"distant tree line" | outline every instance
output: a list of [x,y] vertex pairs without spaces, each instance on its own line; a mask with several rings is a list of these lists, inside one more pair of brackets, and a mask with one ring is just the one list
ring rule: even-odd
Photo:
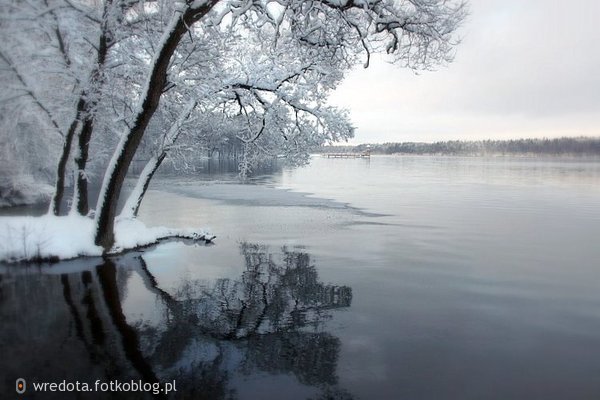
[[416,154],[471,155],[502,154],[523,154],[572,155],[600,155],[600,137],[565,137],[552,139],[545,138],[541,139],[489,140],[469,141],[441,141],[432,143],[412,142],[373,144],[363,144],[355,146],[324,146],[317,149],[317,153],[362,152],[370,148],[372,154]]

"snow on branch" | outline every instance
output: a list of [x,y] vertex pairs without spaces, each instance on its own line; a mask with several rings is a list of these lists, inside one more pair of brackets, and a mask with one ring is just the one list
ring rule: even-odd
[[60,127],[58,123],[50,111],[37,95],[32,87],[27,83],[25,76],[21,73],[17,67],[10,59],[6,53],[0,47],[0,58],[8,65],[10,69],[21,84],[22,86],[18,88],[23,91],[26,95],[30,97],[36,105],[44,114],[48,120],[55,129],[58,134],[64,137],[64,133]]

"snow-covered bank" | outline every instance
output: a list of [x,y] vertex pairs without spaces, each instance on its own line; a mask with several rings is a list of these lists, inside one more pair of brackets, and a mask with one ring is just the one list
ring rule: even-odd
[[[38,217],[0,217],[0,261],[9,262],[17,262],[39,260],[61,260],[70,259],[82,256],[102,256],[102,248],[94,244],[94,220],[89,218],[77,215],[63,216],[58,217],[49,215]],[[130,219],[118,218],[115,222],[115,245],[110,253],[116,253],[131,249],[156,243],[162,239],[173,237],[187,238],[197,240],[211,241],[216,237],[198,229],[174,229],[163,227],[148,227],[138,219]]]

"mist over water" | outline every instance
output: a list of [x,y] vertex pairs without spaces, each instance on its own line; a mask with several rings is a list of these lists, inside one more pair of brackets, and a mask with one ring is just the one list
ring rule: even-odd
[[[287,398],[440,399],[587,399],[600,397],[600,245],[600,162],[543,158],[415,157],[373,156],[370,160],[313,158],[309,167],[263,170],[247,183],[240,183],[231,171],[217,170],[185,178],[157,177],[141,207],[140,218],[149,225],[205,226],[218,236],[213,247],[172,241],[113,261],[91,260],[40,267],[0,269],[0,309],[3,355],[0,365],[8,388],[15,386],[11,375],[50,380],[142,377],[161,380],[178,378],[180,393],[199,398],[279,399],[284,392]],[[65,359],[77,366],[77,374],[64,367]]]

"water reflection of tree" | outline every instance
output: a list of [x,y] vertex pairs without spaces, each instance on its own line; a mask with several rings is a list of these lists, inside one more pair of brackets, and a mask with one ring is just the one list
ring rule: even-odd
[[[187,281],[182,284],[177,293],[178,302],[162,293],[166,303],[170,305],[174,315],[182,311],[182,318],[194,320],[203,333],[221,339],[237,340],[267,333],[293,331],[309,326],[316,327],[329,317],[328,310],[350,306],[352,296],[350,287],[325,285],[318,281],[318,274],[307,253],[282,250],[283,260],[281,264],[276,263],[273,256],[264,247],[245,243],[241,245],[246,267],[239,280],[219,279],[209,288],[203,281]],[[182,309],[173,310],[173,303]]]
[[[30,291],[40,284],[58,289],[39,291],[37,306],[54,310],[52,324],[70,325],[68,336],[79,342],[96,379],[99,368],[107,379],[140,377],[147,381],[178,380],[178,397],[222,399],[235,397],[231,381],[232,374],[252,374],[258,372],[294,375],[302,384],[320,388],[320,398],[349,398],[348,394],[337,388],[336,366],[340,345],[339,340],[322,329],[323,322],[330,317],[331,310],[350,306],[352,295],[350,287],[322,284],[318,279],[318,274],[307,253],[284,249],[275,255],[260,245],[244,244],[240,247],[246,265],[239,279],[220,279],[213,282],[185,280],[173,294],[162,289],[141,256],[135,255],[104,261],[79,273],[34,278],[30,275],[17,278],[21,283],[26,282]],[[125,315],[123,304],[128,276],[137,272],[147,290],[156,295],[164,311],[164,320],[157,324],[132,324]],[[0,317],[7,313],[15,313],[27,299],[16,290],[7,292],[4,278],[0,285],[3,300],[0,304]],[[44,361],[52,368],[52,363],[82,363],[82,355],[74,350],[59,361],[43,345],[29,362]],[[30,320],[25,316],[11,320],[16,331],[19,324],[34,325],[42,332],[49,324],[44,320]],[[47,340],[52,347],[63,332],[56,330]],[[64,312],[59,312],[57,292],[61,294]],[[50,375],[49,370],[37,376]],[[82,367],[77,373],[86,374]],[[27,366],[20,366],[22,372]]]
[[[282,249],[280,261],[263,246],[245,243],[240,246],[245,262],[245,269],[239,280],[220,279],[211,284],[201,281],[186,281],[178,289],[174,297],[159,289],[145,265],[141,263],[142,272],[148,275],[147,281],[169,309],[169,327],[158,342],[152,357],[160,361],[163,367],[168,368],[181,360],[183,352],[189,348],[192,339],[204,338],[205,343],[217,343],[215,360],[223,359],[228,351],[224,342],[242,354],[239,370],[247,374],[257,371],[292,374],[303,384],[320,387],[328,387],[336,384],[337,378],[335,374],[340,344],[338,339],[318,328],[330,315],[327,311],[350,306],[352,297],[351,288],[343,286],[326,285],[318,281],[318,274],[307,253]],[[215,370],[220,368],[216,362],[202,362],[212,372],[203,371],[205,376],[213,376],[217,382],[226,382],[227,376],[214,376]],[[181,335],[181,326],[186,326],[187,335]],[[203,387],[213,387],[204,382]]]

